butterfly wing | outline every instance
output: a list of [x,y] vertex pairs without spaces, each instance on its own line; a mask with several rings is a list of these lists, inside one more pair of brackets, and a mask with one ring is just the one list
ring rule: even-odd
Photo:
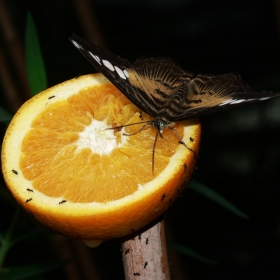
[[194,78],[192,74],[183,70],[181,67],[171,60],[166,58],[159,58],[155,59],[147,58],[140,58],[133,65],[127,60],[121,58],[110,52],[75,35],[69,38],[76,48],[101,72],[130,100],[143,111],[154,117],[158,117],[167,121],[174,121],[183,120],[203,115],[207,113],[216,112],[226,109],[279,96],[277,93],[265,92],[255,92],[242,80],[238,74],[234,73],[219,75],[199,75]]
[[255,92],[242,80],[238,74],[234,73],[227,74],[212,76],[214,75],[198,75],[187,84],[182,84],[170,98],[166,100],[166,104],[163,105],[161,115],[165,115],[167,119],[174,121],[183,120],[203,115],[207,113],[211,113],[234,107],[280,96],[278,93],[266,92]]
[[94,65],[96,69],[103,73],[119,90],[139,108],[152,116],[157,116],[168,96],[173,95],[175,90],[183,83],[188,83],[192,80],[193,76],[192,74],[185,71],[178,65],[170,59],[163,58],[153,59],[143,58],[139,59],[132,65],[128,60],[120,58],[114,54],[75,35],[74,35],[69,39],[79,51]]

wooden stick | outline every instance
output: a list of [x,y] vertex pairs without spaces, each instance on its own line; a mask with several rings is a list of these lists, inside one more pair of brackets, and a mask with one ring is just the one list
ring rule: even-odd
[[138,279],[161,280],[170,280],[170,276],[165,237],[163,217],[162,217],[153,223],[138,231],[124,238],[122,244],[122,255],[126,280]]
[[1,46],[0,48],[0,80],[2,84],[3,90],[4,95],[5,95],[10,108],[9,108],[14,114],[18,110],[22,103],[21,99],[20,101],[19,93],[15,85],[15,81],[14,81],[12,73],[9,68],[9,65],[2,51]]
[[[25,101],[31,97],[31,95],[27,75],[27,71],[24,50],[24,48],[16,29],[14,25],[7,6],[6,3],[7,1],[0,0],[0,26],[2,30],[3,39],[4,43],[7,47],[9,53],[14,66],[14,70],[17,74],[19,79],[20,84],[19,91],[21,96],[23,96]],[[13,79],[15,84],[17,82]]]

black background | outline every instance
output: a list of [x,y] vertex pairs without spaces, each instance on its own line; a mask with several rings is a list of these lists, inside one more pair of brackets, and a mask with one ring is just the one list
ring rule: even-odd
[[[198,169],[194,174],[194,179],[205,184],[228,199],[251,218],[247,220],[240,219],[202,196],[188,189],[184,192],[184,196],[166,213],[167,233],[170,239],[194,250],[207,258],[220,261],[218,266],[212,266],[201,263],[181,254],[177,255],[176,266],[181,264],[182,272],[173,271],[174,279],[280,279],[280,204],[280,181],[279,177],[280,157],[280,99],[275,99],[237,109],[208,116],[202,118],[202,141]],[[219,74],[233,71],[238,72],[247,83],[257,91],[262,90],[280,92],[279,33],[278,22],[280,15],[277,11],[277,1],[259,0],[174,0],[132,1],[97,0],[91,2],[91,7],[105,46],[115,53],[132,61],[141,56],[156,57],[170,57],[189,72],[197,73]],[[81,74],[91,73],[96,71],[72,45],[68,38],[74,32],[83,38],[94,38],[95,34],[86,32],[82,25],[74,1],[37,1],[6,1],[9,13],[20,37],[24,41],[26,13],[30,11],[34,17],[46,66],[49,86],[57,84]],[[90,252],[96,261],[100,279],[124,279],[119,240],[111,240]],[[21,244],[14,248],[8,256],[6,265],[23,265],[37,260],[50,259],[57,254],[55,246],[45,246],[38,238],[35,243]],[[0,209],[8,215],[1,217],[1,232],[7,228],[15,207],[8,198],[2,197]],[[45,275],[46,279],[67,279],[62,269]],[[1,106],[13,113],[0,85]],[[5,30],[1,29],[0,42],[5,50],[3,36]],[[28,220],[22,227],[34,226]],[[5,126],[1,126],[1,134],[4,135]],[[3,180],[0,187],[5,189]],[[11,60],[7,50],[7,59]]]

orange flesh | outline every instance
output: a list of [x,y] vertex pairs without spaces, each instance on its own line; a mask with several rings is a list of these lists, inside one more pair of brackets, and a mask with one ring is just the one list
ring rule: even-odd
[[[83,132],[91,123],[93,119],[100,121],[107,120],[107,125],[104,125],[104,131],[107,126],[115,126],[142,121],[138,113],[139,109],[130,103],[127,98],[110,84],[87,88],[63,101],[57,102],[48,106],[32,123],[32,127],[25,137],[22,144],[22,154],[20,162],[20,167],[26,179],[32,181],[34,188],[50,197],[59,197],[74,202],[103,202],[116,200],[131,194],[144,184],[152,180],[165,168],[178,145],[178,139],[171,130],[165,129],[162,134],[163,138],[158,137],[156,145],[154,176],[152,172],[152,151],[156,130],[148,126],[140,132],[132,136],[125,136],[125,143],[115,148],[108,154],[99,154],[86,147],[78,147],[79,133]],[[125,133],[133,133],[140,129],[143,124],[126,127]],[[174,127],[180,136],[183,132],[183,126],[178,122]],[[115,134],[117,143],[121,144],[121,132],[116,131]],[[151,120],[151,117],[143,113],[143,121]]]

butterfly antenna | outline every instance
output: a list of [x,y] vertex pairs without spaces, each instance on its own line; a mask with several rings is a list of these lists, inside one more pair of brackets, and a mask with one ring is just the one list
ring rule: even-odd
[[144,123],[146,123],[146,125],[150,123],[147,121],[142,121],[144,122],[139,122],[131,124],[122,125],[120,126],[116,126],[108,128],[105,128],[105,130],[108,130],[121,128],[134,125]]
[[154,165],[155,151],[156,144],[158,136],[158,135],[160,132],[158,129],[155,136],[155,138],[152,150],[152,173],[154,176]]
[[[135,132],[130,134],[128,133],[123,133],[123,135],[127,136],[131,136],[136,134],[142,131],[146,126],[151,124],[151,122],[146,122],[146,124],[142,126],[139,130]],[[138,122],[140,123],[129,124],[122,127],[124,127],[136,124],[145,123],[143,122]]]
[[178,133],[174,128],[170,127],[168,128],[175,134],[179,141],[178,142],[178,143],[183,145],[189,150],[194,153],[194,158],[196,158],[196,151],[195,151],[187,146],[186,144],[182,139]]

